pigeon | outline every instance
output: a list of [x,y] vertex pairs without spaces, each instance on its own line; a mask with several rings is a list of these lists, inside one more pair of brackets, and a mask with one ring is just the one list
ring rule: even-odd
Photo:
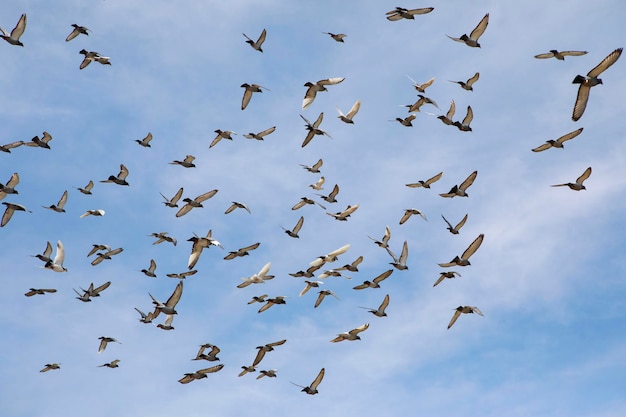
[[321,382],[325,374],[325,368],[322,368],[319,373],[313,381],[309,386],[302,386],[290,381],[292,384],[302,388],[301,392],[304,392],[310,395],[314,395],[319,393],[318,392],[317,388]]
[[454,117],[455,111],[456,109],[454,100],[451,100],[451,102],[450,107],[448,111],[445,115],[441,115],[437,117],[440,120],[445,124],[448,125],[452,125],[455,123],[452,119],[453,115]]
[[199,259],[201,253],[204,248],[208,248],[212,245],[217,246],[223,249],[223,247],[220,242],[212,238],[212,230],[209,230],[206,237],[198,237],[197,235],[187,240],[193,242],[191,253],[188,262],[188,269],[191,270],[195,265]]
[[452,198],[456,196],[466,197],[470,196],[466,193],[466,189],[470,187],[473,183],[477,175],[477,171],[473,171],[460,185],[456,185],[452,187],[448,193],[438,194],[442,197],[447,198]]
[[231,205],[231,206],[228,207],[224,214],[228,214],[232,212],[236,209],[238,208],[243,209],[249,213],[250,215],[251,213],[251,212],[248,206],[242,203],[233,201]]
[[347,221],[347,218],[359,208],[359,204],[354,204],[356,205],[348,205],[346,209],[340,212],[335,213],[331,213],[327,212],[328,215],[340,221]]
[[266,38],[266,33],[267,35],[266,29],[263,29],[263,30],[256,42],[250,38],[244,33],[243,36],[248,40],[244,41],[249,44],[252,48],[262,53],[263,52],[262,48],[262,44],[263,44]]
[[191,271],[187,271],[180,273],[169,273],[165,275],[169,278],[182,279],[186,279],[187,276],[191,276],[196,274],[199,271],[195,270],[189,270]]
[[271,266],[271,262],[267,262],[258,273],[246,278],[242,278],[243,282],[238,285],[237,284],[237,288],[244,288],[252,284],[259,284],[263,283],[267,280],[271,280],[275,277],[272,275],[267,275]]
[[48,132],[44,131],[41,140],[38,136],[34,136],[29,142],[26,142],[22,143],[26,146],[33,147],[39,147],[47,149],[51,149],[48,143],[52,140],[52,137]]
[[11,175],[11,176],[7,183],[5,184],[0,183],[0,200],[4,199],[8,194],[20,194],[15,188],[19,183],[20,177],[19,179],[19,174],[16,172]]
[[162,324],[161,323],[156,325],[156,327],[167,331],[176,329],[172,326],[172,324],[175,315],[171,314],[166,314],[166,318]]
[[465,34],[464,34],[458,38],[456,38],[446,35],[451,39],[455,41],[465,43],[467,46],[480,48],[481,46],[478,42],[478,40],[482,35],[487,27],[489,19],[489,13],[487,13],[481,20],[478,24],[472,31],[469,36],[469,37]]
[[175,308],[180,299],[182,295],[183,289],[183,281],[179,281],[171,295],[165,303],[160,302],[156,299],[149,293],[155,307],[153,314],[153,318],[157,318],[160,313],[162,312],[167,315],[177,314]]
[[260,245],[260,241],[251,245],[241,248],[237,249],[239,250],[228,252],[230,253],[223,258],[226,260],[231,260],[237,257],[241,257],[249,255],[249,251],[257,249]]
[[78,187],[74,187],[77,189],[83,194],[88,195],[92,195],[91,189],[92,190],[94,186],[94,184],[92,180],[90,180],[87,185],[83,188]]
[[261,141],[264,140],[264,137],[272,133],[276,130],[276,126],[274,126],[257,133],[252,133],[244,134],[244,137],[248,139],[253,139]]
[[338,118],[343,122],[349,124],[354,124],[353,117],[356,115],[360,108],[361,102],[360,100],[357,100],[353,105],[349,111],[344,115],[338,107],[336,107],[337,110],[339,114]]
[[277,377],[276,372],[278,371],[275,369],[271,369],[273,370],[264,370],[258,371],[261,373],[255,378],[258,379],[259,379],[263,377]]
[[324,283],[321,281],[313,281],[305,280],[306,285],[303,290],[299,293],[299,296],[303,296],[306,293],[312,288],[317,288]]
[[348,36],[347,35],[342,33],[336,34],[328,32],[321,32],[328,35],[337,42],[344,43],[344,38]]
[[183,378],[177,381],[182,384],[186,384],[192,381],[201,379],[206,378],[208,373],[214,373],[219,371],[225,366],[222,364],[218,364],[218,365],[211,367],[203,369],[198,370],[192,373],[186,373]]
[[411,20],[415,19],[414,15],[419,15],[426,14],[431,12],[435,9],[432,7],[413,9],[408,9],[400,7],[396,7],[395,9],[386,13],[386,18],[390,21],[397,21],[403,19],[407,19]]
[[390,302],[389,294],[387,294],[380,305],[377,309],[367,308],[369,307],[360,307],[366,309],[371,313],[378,317],[385,317],[388,315],[384,312]]
[[443,173],[444,172],[440,172],[432,177],[424,181],[425,180],[419,180],[418,182],[414,183],[404,184],[408,187],[413,188],[417,188],[421,187],[429,189],[431,184],[432,184],[437,181],[442,177]]
[[255,303],[265,303],[268,296],[267,294],[264,294],[260,296],[253,296],[251,300],[247,303],[249,305]]
[[381,282],[387,278],[393,273],[393,268],[382,273],[376,277],[371,281],[367,280],[365,281],[361,284],[354,287],[352,288],[355,290],[360,290],[368,288],[380,288],[380,282]]
[[464,214],[466,215],[461,219],[457,225],[453,227],[451,223],[442,215],[443,220],[445,221],[448,226],[447,229],[450,233],[455,234],[459,234],[459,229],[463,227],[468,218],[468,214]]
[[35,257],[45,263],[53,261],[50,257],[51,254],[53,249],[51,244],[48,240],[45,250],[40,254],[30,256]]
[[47,371],[60,369],[60,364],[58,363],[55,363],[51,364],[46,364],[44,368],[39,371],[40,372],[47,372]]
[[122,164],[120,164],[120,171],[117,176],[112,176],[114,175],[109,176],[107,180],[102,180],[99,182],[106,183],[114,183],[119,185],[128,186],[129,184],[126,180],[127,177],[129,173],[128,169]]
[[213,131],[218,134],[217,135],[213,140],[209,146],[210,149],[223,139],[227,139],[232,141],[232,135],[237,133],[230,131],[223,131],[219,129]]
[[412,215],[418,215],[422,217],[426,222],[428,220],[427,219],[425,215],[420,210],[412,208],[408,209],[406,209],[405,212],[401,218],[399,222],[400,225],[404,224]]
[[244,110],[248,105],[252,97],[253,93],[262,93],[262,89],[269,90],[265,87],[261,86],[257,84],[251,84],[245,83],[240,86],[245,89],[244,94],[242,99],[241,110]]
[[391,236],[390,228],[387,225],[385,228],[385,233],[381,239],[380,241],[368,236],[371,240],[373,240],[375,244],[382,248],[388,248],[388,243]]
[[103,65],[111,65],[110,61],[110,57],[100,55],[100,53],[92,51],[88,51],[84,49],[78,52],[85,56],[79,67],[80,71],[86,67],[93,61],[97,62]]
[[601,61],[598,65],[588,72],[586,76],[577,75],[571,83],[580,84],[578,90],[576,99],[572,115],[572,120],[577,121],[581,118],[585,110],[588,101],[590,89],[599,84],[603,84],[602,79],[597,77],[601,74],[617,61],[621,55],[623,48],[618,48],[613,51]]
[[99,366],[100,367],[117,368],[120,366],[118,365],[120,361],[119,359],[116,359],[112,361]]
[[313,307],[316,308],[320,305],[327,295],[330,295],[334,297],[338,300],[340,300],[339,299],[335,293],[329,290],[323,290],[319,291],[318,296]]
[[311,105],[315,98],[317,93],[323,91],[327,91],[326,86],[331,85],[335,85],[340,83],[344,81],[345,77],[334,77],[320,80],[314,83],[312,82],[305,82],[304,86],[308,87],[303,100],[302,105],[302,110],[307,109]]
[[290,230],[285,228],[281,226],[281,227],[285,232],[287,235],[293,238],[299,238],[298,234],[302,227],[304,222],[304,218],[305,217],[301,216],[294,227]]
[[151,147],[150,142],[153,138],[153,136],[149,131],[147,135],[147,136],[140,140],[139,139],[135,140],[134,141],[138,143],[140,146],[145,147]]
[[455,312],[447,327],[448,329],[451,328],[461,314],[461,313],[466,314],[470,314],[475,313],[481,316],[485,316],[483,314],[477,307],[473,306],[460,306],[455,309]]
[[45,207],[47,206],[41,206],[45,208],[52,210],[56,212],[65,212],[65,211],[64,207],[67,201],[68,194],[67,190],[65,190],[58,202],[59,203],[55,204]]
[[174,238],[167,235],[169,233],[165,232],[161,232],[157,233],[153,233],[150,235],[158,239],[152,244],[154,245],[159,244],[163,242],[167,242],[172,243],[175,247],[177,244],[177,240]]
[[[206,343],[200,346],[200,348],[195,358],[191,360],[195,360],[220,361],[219,357],[217,356],[220,352],[220,348],[214,345]],[[211,348],[210,352],[205,354],[205,349]]]
[[106,348],[108,343],[112,342],[121,343],[114,338],[110,337],[101,336],[100,338],[99,336],[100,342],[98,352],[99,354],[103,352]]
[[309,185],[309,187],[315,190],[319,191],[323,190],[323,185],[325,181],[325,177],[323,176],[314,184]]
[[324,118],[324,114],[322,111],[314,123],[312,123],[302,115],[299,116],[304,120],[306,124],[305,126],[308,132],[301,146],[301,147],[305,147],[316,135],[325,135],[332,138],[328,133],[318,128]]
[[439,108],[439,107],[435,101],[421,94],[418,94],[419,99],[414,103],[409,105],[406,105],[403,107],[407,107],[409,113],[420,112],[420,108],[425,104],[431,104],[436,107]]
[[473,119],[473,112],[471,106],[468,106],[466,115],[462,121],[463,122],[456,121],[452,124],[455,126],[460,130],[463,131],[472,131],[470,124]]
[[541,152],[548,149],[553,148],[558,148],[563,149],[564,147],[563,143],[568,140],[570,140],[578,136],[583,131],[582,127],[574,131],[568,133],[562,136],[555,140],[548,140],[543,144],[537,147],[532,149],[533,152]]
[[333,262],[337,260],[339,255],[343,254],[350,248],[351,244],[347,244],[343,246],[329,253],[330,254],[320,256],[314,260],[310,262],[310,266],[320,266],[328,262]]
[[105,211],[101,209],[92,209],[88,210],[79,217],[82,218],[92,215],[92,216],[101,217],[105,215]]
[[218,191],[217,189],[214,189],[198,196],[193,199],[187,198],[182,199],[186,204],[178,210],[175,216],[180,217],[186,214],[194,208],[199,208],[203,207],[202,202],[203,202],[213,197]]
[[266,353],[274,350],[274,347],[282,345],[286,342],[286,338],[278,341],[255,347],[259,350],[253,362],[253,367],[257,366],[261,361],[264,357]]
[[25,30],[27,21],[26,14],[22,14],[16,25],[10,34],[0,27],[0,32],[2,33],[0,37],[6,41],[10,44],[16,46],[24,46],[20,39],[23,34]]
[[448,80],[451,82],[459,84],[462,88],[468,91],[473,91],[473,84],[479,79],[479,75],[480,75],[477,71],[473,76],[466,81],[454,81]]
[[145,273],[143,274],[149,277],[156,278],[156,275],[154,271],[155,271],[157,266],[155,261],[154,260],[153,258],[152,260],[151,258],[149,267],[147,269],[143,269],[139,272]]
[[433,287],[438,285],[440,283],[445,279],[451,279],[456,277],[457,276],[461,277],[461,274],[455,271],[445,271],[441,272],[439,277],[433,285]]
[[467,266],[471,265],[469,259],[477,250],[481,245],[483,241],[484,234],[480,234],[468,247],[462,254],[461,256],[455,256],[450,262],[437,264],[441,267],[463,266]]
[[389,120],[392,121],[397,121],[402,125],[406,127],[413,127],[412,122],[416,117],[416,115],[415,114],[411,114],[405,118],[402,118],[398,117],[393,120]]
[[80,35],[80,34],[89,35],[88,33],[89,29],[83,26],[80,26],[76,24],[72,24],[73,29],[70,33],[66,38],[65,41],[68,42]]
[[183,192],[183,187],[181,187],[170,200],[161,193],[159,194],[166,200],[162,203],[168,207],[174,208],[178,208],[178,202],[182,196]]
[[591,175],[592,169],[593,168],[589,167],[577,178],[575,183],[567,183],[552,185],[552,187],[555,187],[566,186],[575,191],[586,190],[586,188],[583,184],[584,181]]
[[434,77],[427,81],[422,84],[417,83],[414,79],[407,75],[407,76],[411,81],[412,82],[415,89],[416,90],[421,93],[425,93],[426,88],[430,87],[433,83],[434,83],[435,79]]
[[390,263],[390,264],[399,270],[405,270],[409,268],[406,265],[406,261],[408,257],[408,244],[405,239],[403,246],[399,259],[388,247],[386,249],[389,254],[395,261]]
[[325,209],[325,207],[319,203],[313,200],[306,197],[301,197],[300,201],[293,206],[292,206],[291,210],[297,210],[305,206],[306,205],[312,205],[316,204],[322,208],[323,209]]
[[347,341],[362,340],[358,335],[359,333],[364,331],[368,329],[369,325],[368,323],[351,330],[348,332],[341,333],[336,336],[331,342],[335,343],[347,340]]
[[277,297],[267,299],[265,304],[258,310],[258,313],[261,313],[265,311],[274,305],[279,304],[286,304],[285,300],[286,296],[275,296]]
[[324,160],[320,159],[314,164],[315,165],[309,166],[302,164],[299,165],[309,172],[314,173],[320,173],[319,168],[323,165],[323,161]]
[[6,206],[6,208],[1,220],[0,221],[0,227],[4,227],[8,223],[12,217],[15,211],[25,211],[31,213],[33,213],[24,206],[16,203],[5,202],[1,203]]
[[24,294],[27,297],[31,297],[35,295],[44,295],[47,293],[55,293],[58,291],[55,289],[40,289],[30,288],[29,291]]
[[170,164],[179,165],[185,168],[193,168],[197,166],[192,162],[196,159],[193,155],[186,155],[184,159],[182,161],[176,160],[173,161],[168,164]]
[[57,246],[55,256],[53,260],[46,262],[44,268],[52,270],[56,272],[67,272],[67,268],[63,267],[64,257],[64,247],[61,241],[58,239]]
[[24,145],[26,143],[23,141],[17,141],[3,145],[0,145],[0,151],[7,153],[11,153],[11,149]]
[[116,255],[122,252],[123,248],[119,247],[121,248],[112,249],[107,251],[103,253],[101,252],[96,254],[96,257],[91,263],[92,266],[96,266],[104,260],[110,260],[112,256]]
[[565,59],[565,56],[580,56],[584,55],[588,53],[587,51],[559,51],[554,49],[546,53],[540,54],[533,56],[538,59],[542,59],[555,58],[562,61]]
[[141,322],[146,324],[151,323],[152,323],[153,318],[153,314],[154,313],[150,312],[147,314],[137,308],[134,309],[139,313],[141,317],[139,320]]
[[103,284],[99,286],[94,288],[94,284],[90,282],[90,285],[87,290],[85,290],[81,288],[84,292],[84,293],[90,297],[100,297],[100,293],[105,290],[111,285],[111,281],[108,281]]

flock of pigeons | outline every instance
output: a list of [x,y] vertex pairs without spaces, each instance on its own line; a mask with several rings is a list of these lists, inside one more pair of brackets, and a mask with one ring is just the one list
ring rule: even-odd
[[[184,279],[197,273],[195,267],[203,251],[213,246],[225,249],[210,230],[205,236],[194,236],[188,239],[191,248],[186,271],[166,275],[180,280],[167,300],[163,302],[148,292],[153,307],[147,313],[135,307],[142,323],[153,323],[162,313],[165,319],[156,326],[163,330],[174,330],[173,321],[177,314],[176,307],[183,294]],[[363,257],[359,256],[352,262],[333,268],[328,266],[350,250],[351,245],[347,244],[312,260],[307,268],[289,275],[304,279],[305,288],[298,294],[302,296],[313,288],[318,289],[327,277],[348,277],[345,272],[357,272]],[[599,76],[620,58],[622,51],[621,47],[612,52],[584,76],[578,75],[573,80],[579,87],[571,119],[577,121],[583,116],[591,88],[603,82]],[[388,225],[381,239],[369,238],[389,255],[391,268],[353,288],[357,290],[376,288],[396,270],[403,271],[408,269],[409,244],[404,240],[399,256],[390,248],[391,230]],[[196,196],[182,198],[185,188],[181,187],[170,199],[162,194],[165,207],[177,209],[174,217],[181,217],[199,208],[218,193],[217,188]],[[443,269],[432,286],[461,275],[448,268],[469,266],[471,258],[481,246],[485,234],[479,234],[462,254],[438,265]],[[421,106],[428,104],[438,108],[437,103],[425,95],[427,89],[436,80],[433,78],[422,84],[411,79],[419,99],[408,106],[410,116],[395,118],[401,125],[411,127]],[[49,241],[41,254],[32,255],[42,261],[44,268],[57,272],[68,271],[64,266],[65,251],[63,243],[59,240],[53,257],[53,246]],[[304,83],[306,89],[302,103],[302,110],[310,107],[318,94],[345,81],[342,76]],[[309,205],[318,206],[337,221],[347,221],[358,209],[360,204],[352,204],[336,212],[327,211],[324,205],[312,197],[304,196],[292,206],[293,211]],[[452,100],[448,111],[437,118],[447,125],[457,127],[460,131],[472,132],[473,109],[468,105],[465,117],[459,121],[454,119],[456,103]],[[473,48],[480,48],[479,40],[488,27],[490,14],[486,14],[469,34],[449,38]],[[285,339],[258,346],[256,355],[250,365],[243,365],[239,377],[256,371],[265,355],[286,342]],[[21,146],[50,149],[51,134],[44,132],[41,139],[37,136],[30,141],[18,141],[0,146],[0,150],[8,153]],[[438,194],[443,198],[468,197],[468,190],[477,178],[478,172],[473,170],[467,177],[444,193]],[[94,266],[122,252],[123,248],[112,248],[107,245],[94,244],[87,257],[95,256],[91,262]],[[398,7],[386,13],[388,21],[410,19],[432,12],[434,8],[410,9]],[[324,115],[322,111],[313,123],[301,114],[307,132],[301,146],[306,147],[316,135],[331,136],[320,128]],[[0,27],[2,39],[15,46],[24,46],[20,40],[26,28],[27,16],[23,14],[10,34]],[[275,305],[286,305],[286,295],[262,295],[252,297],[248,304],[261,303],[258,313],[262,313]],[[243,279],[237,287],[242,288],[263,283],[275,277],[269,274],[272,262],[268,262],[257,273]],[[87,289],[74,290],[79,301],[88,302],[102,294],[112,283],[108,281],[100,285],[91,284]],[[223,363],[183,374],[179,382],[185,384],[222,370]],[[563,143],[576,137],[583,131],[582,127],[555,140],[550,140],[531,151],[540,152],[553,148],[563,148]],[[194,360],[219,361],[220,347],[207,343],[201,346]],[[110,58],[95,52],[83,49],[79,52],[84,56],[79,68],[84,70],[92,61],[111,66]],[[366,323],[330,339],[332,343],[360,340],[359,334],[367,330],[371,324]],[[13,173],[7,182],[0,185],[0,200],[10,195],[18,195],[19,173]],[[121,163],[119,172],[99,182],[128,187],[129,169]],[[241,110],[246,109],[254,94],[268,89],[258,84],[244,83]],[[6,226],[16,211],[30,212],[21,204],[3,201],[5,208],[0,227]],[[456,307],[447,327],[451,328],[462,314],[483,314],[477,306],[465,305]],[[575,181],[552,185],[556,187],[565,186],[577,191],[585,189],[584,182],[592,174],[589,166]],[[534,56],[538,59],[555,58],[563,61],[565,57],[585,55],[584,51],[552,51]],[[260,246],[262,242],[256,242],[233,251],[229,251],[223,260],[232,260],[247,255]],[[326,370],[322,367],[311,383],[305,386],[296,384],[307,394],[317,394]],[[341,122],[353,124],[362,103],[358,99],[346,114],[337,108]],[[406,184],[407,187],[428,189],[443,177],[442,171],[429,178]],[[376,317],[384,317],[391,298],[387,293],[377,308],[362,307]],[[255,51],[262,52],[267,33],[265,28],[256,40],[244,34],[246,41]],[[282,228],[288,237],[297,239],[306,219],[302,215],[292,228]],[[151,234],[156,240],[153,244],[170,243],[177,246],[177,240],[165,231]],[[466,215],[454,225],[441,215],[449,232],[457,236],[468,219]],[[68,196],[66,189],[56,204],[42,207],[63,214]],[[209,147],[215,146],[222,140],[232,140],[235,132],[218,130]],[[471,91],[481,75],[477,72],[466,81],[451,81],[460,85],[463,90]],[[325,203],[334,204],[339,193],[339,185],[335,184],[328,195],[317,194]],[[86,27],[73,24],[71,33],[65,38],[68,42],[81,35],[89,35]],[[275,131],[276,125],[259,132],[244,135],[247,139],[262,140]],[[399,221],[400,226],[414,215],[427,219],[419,209],[407,208]],[[193,155],[187,155],[181,160],[169,162],[187,169],[195,167]],[[319,307],[327,295],[339,298],[330,289],[319,290],[313,308]],[[25,295],[29,297],[57,292],[51,288],[31,288]],[[240,202],[233,202],[224,213],[228,214],[238,209],[251,213],[250,207]],[[305,170],[313,174],[320,174],[324,162],[320,159],[312,166],[302,165]],[[148,277],[156,278],[156,261],[151,259],[148,267],[140,271]],[[101,336],[98,353],[104,352],[108,343],[119,343],[114,337]],[[256,379],[277,376],[277,369],[261,369]],[[322,176],[309,187],[315,191],[323,191],[326,177]],[[135,141],[144,148],[151,148],[152,133]],[[91,195],[94,183],[91,179],[86,186],[76,190],[85,195]],[[103,209],[87,210],[81,217],[106,215]],[[343,43],[347,35],[324,32],[337,42]],[[60,369],[60,363],[48,363],[40,372]],[[100,366],[117,369],[121,361],[116,359]]]

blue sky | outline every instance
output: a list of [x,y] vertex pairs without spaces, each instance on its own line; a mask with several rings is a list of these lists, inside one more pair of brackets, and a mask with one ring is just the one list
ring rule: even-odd
[[[3,112],[0,116],[0,145],[50,132],[50,150],[22,146],[0,156],[0,182],[19,172],[18,193],[1,200],[25,205],[32,213],[17,212],[1,232],[3,266],[0,411],[7,416],[75,415],[88,407],[93,417],[115,414],[143,416],[202,415],[236,416],[276,407],[305,416],[346,413],[378,415],[585,416],[623,416],[626,410],[622,387],[626,374],[624,234],[626,151],[621,123],[625,85],[622,59],[603,74],[604,85],[593,87],[585,114],[577,123],[570,120],[578,86],[570,84],[576,74],[585,74],[626,39],[621,2],[552,4],[547,2],[451,1],[401,5],[408,8],[434,6],[434,11],[413,20],[387,21],[385,13],[400,4],[362,1],[300,3],[283,1],[180,2],[107,0],[92,2],[62,0],[13,2],[0,6],[0,26],[10,32],[23,12],[29,17],[22,48],[1,42]],[[164,274],[186,271],[193,233],[204,236],[210,228],[224,247],[205,249],[196,267],[198,274],[187,278],[170,333],[141,322],[134,308],[151,310],[150,294],[165,301],[178,282]],[[287,274],[307,268],[310,261],[348,243],[352,247],[328,268],[365,258],[349,279],[328,277],[321,286],[337,294],[313,309],[319,288],[299,297],[304,281]],[[408,241],[408,271],[395,270],[379,289],[352,290],[390,268],[391,257],[367,237],[381,238],[387,225],[391,230],[390,248],[397,254]],[[176,381],[185,374],[214,364],[191,360],[203,342],[220,346],[223,371],[183,386]],[[459,255],[482,232],[486,238],[468,267],[452,268],[463,275],[432,287],[441,270],[437,265]],[[181,186],[190,199],[215,188],[220,191],[201,207],[178,219],[158,193],[171,197]],[[403,106],[418,100],[408,76],[420,82],[437,79],[425,92],[441,107],[423,106],[410,128],[388,120],[409,115]],[[242,365],[250,365],[259,345],[283,339],[288,341],[267,354],[256,370],[277,369],[278,378],[237,377]],[[65,274],[43,269],[33,256],[60,239],[65,246]],[[454,99],[460,120],[469,104],[474,111],[473,132],[462,132],[438,120]],[[345,76],[303,111],[304,82]],[[470,32],[487,12],[491,18],[477,50],[446,38]],[[122,253],[93,267],[86,256],[93,243],[125,248]],[[317,136],[304,149],[300,146],[306,134],[300,114],[312,121],[322,112],[325,117],[320,127],[333,137]],[[560,148],[534,154],[530,149],[583,126],[584,132]],[[112,281],[99,299],[82,304],[72,289]],[[466,198],[439,198],[475,170],[479,173]],[[287,303],[258,314],[259,304],[246,304],[254,295],[286,296]],[[259,271],[269,261],[274,280],[238,289],[241,279]],[[83,48],[111,57],[111,67],[94,63],[79,71]],[[242,83],[257,83],[270,90],[254,96],[245,111],[241,111]],[[549,185],[573,181],[590,165],[594,170],[580,193]],[[324,203],[310,187],[324,175],[324,195],[339,184],[338,204]],[[553,49],[589,51],[588,55],[537,61],[533,56]],[[361,341],[329,343],[337,334],[369,322]],[[323,366],[327,371],[316,396],[307,396],[288,381],[307,386]],[[449,331],[446,327],[458,305],[478,306],[485,316],[462,315]],[[351,126],[338,120],[335,105],[346,112],[358,98],[363,103]],[[118,173],[120,163],[129,168],[128,187],[98,182]],[[246,44],[242,32],[255,39],[265,27],[268,35],[261,54]],[[245,257],[224,261],[226,253],[259,241],[262,245]],[[388,317],[379,318],[358,307],[377,307],[389,293]],[[467,213],[470,217],[458,236],[448,233],[442,214],[454,224]],[[344,223],[327,216],[357,203],[360,208]],[[90,28],[90,34],[65,43],[73,22]],[[280,227],[291,228],[301,215],[306,218],[298,240],[289,238]],[[444,171],[430,190],[404,186]],[[70,193],[64,214],[41,208],[56,203],[65,189]],[[152,245],[152,232],[169,232],[179,243]],[[208,149],[217,129],[236,131],[237,135]],[[401,226],[398,221],[407,208],[421,209],[429,221],[414,216]],[[480,71],[472,93],[447,80],[465,80]],[[273,127],[278,128],[261,143],[242,136]],[[23,297],[30,287],[58,289],[54,295]],[[168,163],[194,154],[196,167],[187,169]],[[240,210],[223,214],[233,200],[249,205],[252,215]],[[306,196],[326,205],[290,209]],[[307,172],[298,164],[311,165],[322,157],[321,175]],[[142,275],[151,258],[157,262],[156,280]],[[98,355],[99,336],[119,339]],[[106,216],[79,218],[87,209],[105,209]],[[91,197],[76,191],[90,180],[96,183]],[[45,363],[61,362],[61,370],[39,374]],[[150,132],[155,136],[148,149],[134,143]],[[337,43],[321,32],[346,33],[345,43]],[[120,358],[117,370],[97,367]]]

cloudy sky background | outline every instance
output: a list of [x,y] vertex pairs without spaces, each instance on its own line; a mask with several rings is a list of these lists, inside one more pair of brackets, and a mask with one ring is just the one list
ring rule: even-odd
[[[0,412],[8,416],[75,415],[89,409],[90,416],[241,415],[278,409],[277,413],[391,415],[574,416],[623,416],[626,412],[623,388],[626,371],[624,250],[626,151],[621,124],[625,86],[623,59],[603,74],[604,85],[593,88],[585,115],[576,123],[570,119],[577,88],[571,81],[576,74],[585,74],[626,39],[621,1],[606,1],[591,11],[587,2],[549,3],[532,0],[519,5],[496,1],[402,4],[408,8],[435,6],[434,12],[409,21],[387,22],[384,13],[400,4],[371,1],[286,2],[282,1],[179,2],[106,0],[90,1],[16,1],[0,6],[0,26],[11,31],[22,12],[29,17],[22,48],[1,43],[3,111],[0,115],[0,143],[27,140],[46,131],[52,135],[51,149],[20,147],[0,156],[0,182],[19,172],[18,193],[2,200],[26,205],[33,213],[18,212],[0,232],[3,266]],[[225,262],[226,251],[213,247],[203,252],[195,275],[187,279],[170,333],[140,322],[134,308],[150,311],[150,294],[165,301],[178,282],[164,274],[186,270],[193,234],[205,235],[210,228],[227,251],[262,242],[249,256]],[[313,310],[317,289],[297,297],[305,282],[287,274],[306,268],[311,260],[349,243],[351,247],[332,268],[365,257],[352,279],[326,278],[323,287],[337,293]],[[377,289],[354,291],[352,287],[389,269],[390,256],[366,236],[381,238],[387,224],[391,229],[391,249],[398,254],[405,240],[409,241],[408,271],[396,271]],[[316,205],[290,210],[302,196],[316,197],[309,186],[325,176],[324,195],[339,184],[338,204],[321,203],[333,214],[357,203],[360,207],[347,222],[337,222]],[[176,380],[211,363],[191,360],[203,342],[220,346],[223,371],[183,386]],[[460,254],[480,232],[486,236],[470,267],[452,268],[463,275],[432,288],[443,263]],[[188,198],[219,188],[216,196],[182,218],[163,205],[159,192],[171,197],[182,185]],[[441,107],[424,106],[410,129],[390,120],[408,115],[404,106],[418,99],[407,75],[419,82],[437,78],[426,94]],[[278,378],[237,377],[241,366],[252,363],[257,346],[282,339],[288,342],[267,354],[257,369],[278,369]],[[67,273],[45,271],[33,256],[59,239],[65,244]],[[469,104],[474,110],[473,132],[461,132],[436,120],[454,98],[460,120]],[[306,82],[345,76],[345,81],[320,94],[307,110],[300,109]],[[488,11],[491,20],[477,50],[446,38],[470,32]],[[96,242],[124,248],[124,252],[94,267],[86,255]],[[306,148],[300,146],[306,134],[300,114],[313,121],[322,111],[325,117],[321,127],[334,138],[316,136]],[[535,154],[529,149],[583,126],[584,132],[564,147]],[[90,303],[77,301],[71,289],[111,281],[113,285]],[[477,169],[479,174],[466,199],[438,197]],[[271,260],[274,280],[240,289],[235,286]],[[258,314],[259,304],[246,305],[253,295],[287,296],[287,303]],[[327,370],[318,396],[307,396],[287,381],[308,385],[323,366]],[[532,56],[553,49],[590,51],[586,56],[537,61]],[[336,334],[370,322],[360,342],[328,343]],[[111,67],[94,63],[79,71],[82,48],[111,57]],[[549,185],[573,181],[590,165],[594,170],[581,193]],[[458,305],[477,305],[486,316],[463,315],[449,331],[445,328]],[[120,162],[129,167],[129,188],[97,182],[118,173]],[[346,112],[358,98],[363,102],[352,126],[337,120],[336,105]],[[244,82],[268,87],[240,111]],[[268,33],[263,55],[246,45],[242,32],[255,39],[265,27]],[[429,190],[408,188],[404,185],[442,172],[444,177]],[[358,306],[376,307],[390,294],[389,318],[376,318]],[[441,214],[456,224],[467,212],[470,219],[457,237],[447,232]],[[64,42],[73,22],[91,28],[91,35]],[[65,189],[70,194],[64,215],[41,208],[56,203]],[[208,149],[217,129],[236,131],[239,135]],[[298,240],[289,238],[280,227],[291,228],[302,214],[306,219]],[[481,77],[470,93],[447,80],[466,80],[478,71]],[[260,143],[241,136],[277,125],[277,130]],[[165,231],[179,241],[153,246],[150,233]],[[22,295],[30,288],[58,288],[58,293],[28,298]],[[99,336],[112,336],[121,341],[98,355]],[[415,216],[399,226],[405,208],[422,209],[429,221]],[[188,154],[196,156],[194,169],[167,164]],[[253,214],[240,210],[223,215],[232,200],[247,203]],[[298,164],[311,165],[323,157],[322,175],[307,173]],[[157,261],[156,280],[137,271]],[[88,209],[105,209],[105,217],[78,218]],[[91,179],[96,183],[91,197],[76,191]],[[39,370],[52,361],[61,363],[61,370],[40,374]],[[136,145],[149,131],[155,136],[149,149]],[[321,32],[347,33],[344,45]],[[119,369],[96,367],[120,358]]]

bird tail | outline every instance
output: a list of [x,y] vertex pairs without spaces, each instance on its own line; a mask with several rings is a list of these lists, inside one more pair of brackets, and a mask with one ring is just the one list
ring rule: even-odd
[[582,75],[577,75],[572,82],[572,83],[576,83],[581,84],[585,81],[585,77],[581,76]]

